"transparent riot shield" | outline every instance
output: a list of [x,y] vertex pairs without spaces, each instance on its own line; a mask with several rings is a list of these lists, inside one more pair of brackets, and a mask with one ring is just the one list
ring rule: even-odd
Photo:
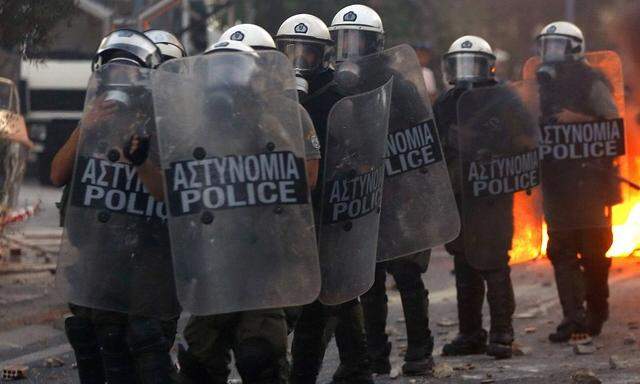
[[386,140],[385,159],[386,178],[383,199],[377,260],[384,261],[408,255],[446,243],[456,238],[460,229],[460,221],[450,180],[421,68],[414,50],[409,45],[401,45],[387,50],[380,54],[364,57],[352,63],[346,62],[337,72],[337,79],[347,82],[355,76],[344,76],[356,72],[365,86],[379,86],[394,77],[389,125],[389,134]]
[[[542,172],[542,185],[545,219],[550,231],[605,227],[613,226],[613,206],[621,206],[623,202],[623,190],[637,187],[631,179],[633,174],[623,174],[634,165],[627,155],[625,124],[623,119],[625,110],[621,63],[619,57],[613,51],[587,53],[585,61],[549,64],[541,63],[538,58],[531,58],[524,67],[524,78],[537,81],[539,89]],[[622,216],[626,216],[632,207],[618,211]]]
[[319,246],[322,271],[322,289],[319,300],[326,305],[337,305],[358,297],[370,288],[374,280],[384,176],[384,153],[393,80],[389,80],[385,85],[377,89],[342,99],[333,106],[328,118],[322,194]]
[[[150,92],[150,77],[153,71],[133,66],[110,64],[95,72],[89,82],[83,117],[79,126],[80,132],[74,168],[66,207],[64,232],[57,273],[57,287],[69,302],[86,307],[154,317],[174,317],[180,313],[176,298],[165,206],[151,196],[148,188],[153,188],[160,173],[158,163],[152,100]],[[123,156],[123,149],[133,135],[151,137],[150,154],[145,166],[151,174],[151,178],[143,178],[136,168]]]
[[163,171],[165,175],[165,194],[169,207],[169,224],[179,300],[184,308],[194,314],[203,315],[302,305],[316,300],[320,287],[320,272],[314,225],[305,167],[303,136],[296,92],[294,74],[285,56],[276,51],[259,54],[223,53],[169,61],[161,67],[154,79],[154,97]]
[[458,101],[458,140],[460,159],[462,232],[458,241],[462,241],[467,261],[475,268],[483,270],[500,268],[507,265],[510,257],[521,259],[537,257],[540,253],[542,242],[542,213],[539,196],[536,192],[540,181],[540,165],[538,147],[539,136],[535,113],[526,103],[526,96],[531,95],[528,85],[518,84],[476,88],[465,92]]
[[33,147],[33,143],[29,140],[25,122],[23,117],[20,113],[18,92],[14,83],[10,79],[0,78],[0,232],[4,227],[6,215],[17,206],[20,187],[24,176],[29,149]]

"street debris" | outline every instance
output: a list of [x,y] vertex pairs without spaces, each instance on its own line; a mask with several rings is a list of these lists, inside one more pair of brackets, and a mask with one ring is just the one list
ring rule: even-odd
[[440,379],[444,378],[448,378],[452,376],[454,374],[454,370],[449,364],[445,363],[439,363],[434,367],[433,372],[433,376]]
[[598,377],[591,371],[587,370],[581,370],[572,374],[571,379],[571,384],[600,384],[602,383]]
[[596,352],[596,348],[594,344],[593,343],[589,343],[587,344],[580,344],[574,345],[573,350],[576,355],[588,355],[592,354]]
[[524,330],[525,333],[530,334],[535,333],[537,331],[537,327],[533,326],[529,326],[531,327],[526,327]]
[[437,322],[437,325],[441,327],[453,327],[458,325],[459,324],[458,321],[449,319],[450,318],[443,318]]
[[514,356],[523,356],[527,355],[531,353],[531,348],[523,345],[517,342],[513,342],[515,343],[512,343],[512,352]]
[[628,362],[618,355],[611,355],[609,359],[609,363],[610,369],[614,370],[619,369],[623,369],[628,367]]
[[2,380],[19,380],[27,378],[28,367],[24,366],[10,366],[2,368]]
[[636,341],[635,335],[631,334],[628,334],[624,339],[624,345],[633,345],[637,342]]
[[539,311],[536,309],[531,309],[531,310],[523,312],[517,313],[513,316],[515,320],[516,319],[533,319],[539,316]]
[[55,368],[64,366],[64,362],[62,359],[55,357],[50,357],[45,360],[45,367],[48,368]]

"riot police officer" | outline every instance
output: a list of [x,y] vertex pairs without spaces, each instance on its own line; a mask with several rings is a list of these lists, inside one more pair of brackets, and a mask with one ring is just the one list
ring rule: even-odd
[[[129,30],[116,30],[104,38],[94,58],[94,75],[87,97],[91,99],[80,126],[56,155],[52,164],[51,179],[55,186],[65,185],[61,213],[67,215],[65,237],[59,267],[60,281],[70,285],[65,290],[69,295],[72,316],[65,320],[66,333],[76,355],[81,383],[169,383],[173,381],[174,369],[169,353],[175,336],[180,309],[177,303],[167,239],[167,230],[160,217],[153,214],[147,218],[141,218],[102,211],[98,216],[104,227],[95,224],[95,215],[89,207],[78,207],[78,194],[86,187],[77,175],[83,169],[74,169],[74,159],[78,158],[78,167],[105,161],[104,157],[87,159],[86,154],[101,153],[103,145],[119,134],[132,134],[126,130],[131,126],[140,131],[153,131],[151,98],[147,88],[137,82],[145,81],[140,78],[159,65],[163,59],[157,46],[143,34]],[[136,173],[132,168],[142,164],[147,156],[145,145],[133,150],[122,142],[112,142],[116,146],[123,145],[121,153],[127,161],[116,164],[134,177]],[[113,227],[108,224],[110,220],[129,223],[133,229],[127,240],[123,242],[117,225]],[[95,245],[87,243],[102,238],[101,249],[91,251]],[[122,255],[130,260],[120,267],[107,264],[117,264]],[[158,297],[149,298],[150,284],[154,285]],[[109,161],[119,158],[117,150],[111,150]],[[122,120],[130,122],[114,128],[110,125]],[[137,196],[153,203],[148,193]],[[120,244],[113,244],[113,237],[119,237]],[[146,265],[152,258],[154,265]],[[74,188],[69,187],[73,179]]]
[[[543,202],[549,237],[547,253],[553,265],[559,298],[563,309],[564,318],[555,332],[548,336],[552,342],[583,341],[600,334],[603,324],[609,317],[608,298],[609,294],[608,277],[611,261],[605,255],[612,243],[611,207],[621,201],[616,168],[612,157],[572,159],[557,159],[552,152],[543,157]],[[585,43],[582,31],[576,26],[567,22],[554,22],[544,27],[537,39],[541,63],[536,72],[539,88],[543,130],[546,124],[576,124],[618,118],[619,114],[612,95],[612,83],[603,72],[591,65],[585,57]]]
[[[386,330],[386,325],[388,309],[385,283],[387,272],[394,277],[401,296],[407,331],[408,347],[402,372],[407,375],[422,375],[430,372],[433,367],[432,351],[433,345],[428,318],[428,293],[420,276],[427,271],[431,251],[428,250],[390,261],[378,263],[376,267],[375,280],[372,288],[360,298],[363,308],[369,356],[371,360],[373,372],[380,374],[390,374],[391,367],[389,359],[391,347]],[[382,52],[384,48],[384,30],[381,18],[373,9],[363,5],[351,5],[340,10],[335,16],[329,29],[335,44],[335,52],[338,65],[365,56]],[[413,87],[405,86],[402,74],[394,73],[393,100],[420,100],[418,93],[412,98],[406,93]],[[397,122],[409,106],[392,105],[390,121]],[[361,77],[367,77],[368,73],[360,73]],[[381,60],[381,67],[386,64]]]
[[[230,353],[233,349],[236,366],[244,383],[284,383],[288,381],[287,341],[288,327],[287,317],[284,308],[270,308],[265,309],[220,314],[191,316],[184,332],[184,336],[188,346],[188,350],[180,349],[178,357],[181,368],[181,374],[184,379],[194,383],[226,383],[230,374],[229,365],[231,361]],[[231,52],[238,55],[237,62],[252,62],[260,57],[253,48],[237,39],[219,41],[205,51],[205,55],[227,54]],[[313,177],[308,168],[316,167],[320,156],[317,144],[312,140],[315,136],[312,125],[308,123],[305,127],[305,154],[309,175]],[[258,26],[242,32],[244,41],[253,41],[251,31],[255,31]],[[220,70],[225,75],[224,69],[213,66],[213,70]],[[315,184],[315,179],[310,179],[310,185]]]
[[[508,252],[511,245],[512,225],[511,201],[509,197],[501,198],[483,214],[490,215],[496,226],[500,222],[500,228],[506,228],[504,232],[496,234],[495,242],[491,242],[487,239],[478,238],[478,243],[472,249],[464,239],[478,237],[474,233],[482,228],[468,227],[466,218],[475,213],[464,210],[462,176],[462,162],[458,135],[463,134],[456,131],[459,121],[458,103],[462,95],[469,90],[496,86],[497,82],[494,75],[496,59],[489,44],[484,39],[474,36],[464,36],[454,42],[443,58],[443,70],[449,83],[455,86],[436,100],[434,110],[452,182],[463,220],[462,233],[457,239],[446,245],[446,250],[454,256],[459,326],[459,335],[451,342],[444,346],[442,355],[449,356],[486,353],[497,358],[507,358],[512,356],[511,346],[514,336],[512,324],[512,316],[515,309],[514,294],[510,276],[509,259]],[[487,334],[482,325],[482,309],[485,293],[485,283],[491,318],[491,327],[488,348],[487,345]],[[488,268],[475,261],[483,251],[484,247],[495,265]],[[499,137],[488,138],[489,132],[484,132],[485,140],[500,140]]]
[[[337,316],[336,340],[340,354],[341,363],[334,375],[334,383],[371,383],[372,379],[366,352],[366,346],[360,302],[356,299],[341,305],[333,307],[323,305],[319,300],[304,307],[295,328],[292,352],[293,357],[291,379],[291,383],[315,383],[319,372],[328,340],[325,337],[325,331],[330,317]],[[323,150],[327,133],[327,121],[330,110],[345,94],[338,89],[333,81],[333,72],[327,60],[328,49],[332,44],[329,31],[325,24],[315,16],[303,14],[290,17],[282,24],[276,36],[276,42],[279,50],[285,53],[291,61],[299,81],[300,101],[311,117],[319,137],[321,150]],[[320,216],[321,187],[311,191],[317,224]],[[322,180],[323,168],[321,164],[319,179]]]

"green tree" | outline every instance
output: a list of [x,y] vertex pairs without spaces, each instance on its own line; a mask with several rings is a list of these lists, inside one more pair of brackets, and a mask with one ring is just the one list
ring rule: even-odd
[[50,32],[57,24],[70,18],[75,8],[73,0],[0,0],[0,45],[5,50],[14,51],[23,56],[28,56],[46,48],[53,38]]

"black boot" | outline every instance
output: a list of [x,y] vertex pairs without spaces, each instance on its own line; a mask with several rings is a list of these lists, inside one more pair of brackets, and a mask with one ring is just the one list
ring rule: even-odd
[[430,333],[428,311],[428,291],[422,289],[419,291],[401,292],[401,297],[407,332],[408,345],[407,352],[404,358],[405,362],[402,368],[403,374],[409,376],[419,376],[426,375],[432,372],[434,365],[432,356],[433,350],[433,338]]
[[604,303],[594,307],[593,305],[587,304],[586,323],[587,332],[592,336],[598,336],[601,334],[604,323],[608,320],[609,316],[608,303]]
[[490,337],[490,341],[487,350],[487,355],[491,356],[497,359],[507,359],[512,357],[513,332],[497,333],[497,334],[492,332]]
[[561,323],[557,327],[555,332],[549,335],[549,340],[554,343],[563,343],[568,342],[573,340],[577,341],[588,342],[588,339],[586,337],[587,333],[587,329],[584,321],[576,321],[566,318],[564,318]]
[[341,363],[333,377],[333,383],[358,384],[373,384],[371,365],[368,356],[366,339],[364,327],[364,317],[361,304],[358,300],[352,300],[354,301],[342,304],[338,310],[338,323],[336,329],[335,336]]
[[487,332],[483,329],[475,333],[467,335],[463,334],[459,334],[451,343],[445,344],[442,352],[443,356],[458,356],[480,354],[486,353],[487,349]]
[[105,380],[100,351],[93,324],[89,319],[76,316],[72,316],[65,319],[65,329],[68,340],[74,351],[76,359],[79,378],[81,384],[104,384]]
[[371,364],[372,371],[377,374],[389,374],[391,370],[390,358],[391,344],[386,333],[386,325],[388,313],[386,289],[385,288],[386,272],[380,263],[376,267],[376,279],[371,289],[361,297],[361,302],[364,315],[364,322],[366,333],[367,348]]
[[512,322],[513,314],[515,310],[515,301],[514,292],[510,275],[510,268],[507,266],[498,270],[484,272],[487,285],[487,300],[489,305],[491,320],[491,329],[487,354],[498,359],[506,359],[512,357],[512,345],[514,338],[514,334]]
[[178,352],[178,362],[180,366],[179,381],[180,383],[191,384],[226,384],[228,380],[224,377],[218,380],[210,374],[207,368],[203,365],[188,351],[181,345],[179,345]]
[[605,262],[585,264],[586,296],[587,307],[586,308],[586,325],[588,333],[592,336],[596,336],[600,335],[603,325],[609,318],[609,306],[608,302],[609,294],[608,280],[610,261],[606,260]]

